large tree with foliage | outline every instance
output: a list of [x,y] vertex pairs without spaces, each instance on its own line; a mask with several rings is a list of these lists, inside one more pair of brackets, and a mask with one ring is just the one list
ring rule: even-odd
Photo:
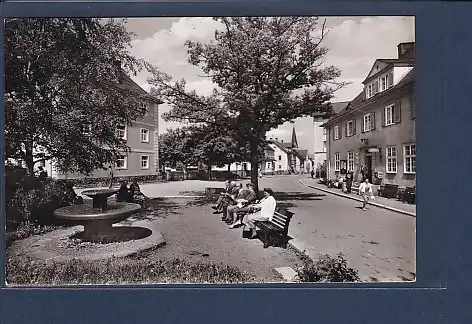
[[66,18],[43,19],[23,18],[5,21],[5,157],[25,161],[29,172],[33,172],[35,163],[51,159],[61,171],[88,173],[97,168],[103,168],[113,163],[122,152],[128,150],[126,143],[118,139],[115,134],[116,126],[120,124],[126,125],[143,114],[141,107],[145,95],[141,88],[136,88],[127,75],[136,72],[143,64],[129,54],[130,35],[125,29],[122,21],[85,18],[78,19]]
[[161,164],[171,167],[177,167],[180,162],[184,166],[205,164],[207,168],[208,175],[211,176],[211,168],[213,165],[220,166],[241,160],[241,150],[230,134],[219,128],[214,128],[209,125],[192,125],[175,129],[170,129],[165,133],[160,136],[159,151],[159,155]]
[[206,44],[198,42],[187,41],[186,45],[188,49],[190,63],[201,68],[215,84],[215,89],[210,96],[200,96],[194,91],[187,91],[185,80],[173,82],[170,77],[151,67],[154,76],[148,81],[156,87],[154,93],[164,98],[173,108],[164,118],[175,120],[206,124],[225,127],[235,133],[238,141],[247,143],[250,149],[251,177],[253,183],[258,184],[257,173],[261,149],[266,143],[265,138],[268,131],[286,122],[302,116],[329,110],[333,92],[346,84],[335,80],[341,75],[339,70],[332,66],[324,66],[324,60],[329,50],[321,45],[325,35],[324,23],[317,31],[318,19],[313,17],[287,17],[267,18],[214,18],[222,23],[222,28],[216,31],[214,40]]

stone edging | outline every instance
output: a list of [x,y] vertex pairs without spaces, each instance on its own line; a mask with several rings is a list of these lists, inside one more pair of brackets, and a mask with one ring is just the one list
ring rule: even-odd
[[[304,183],[302,180],[299,180],[300,183],[311,188],[325,192],[349,199],[354,200],[361,202],[363,202],[363,200],[354,196],[352,196],[322,188]],[[375,206],[381,208],[404,214],[409,216],[416,217],[416,214],[403,210],[392,207],[378,203],[374,202],[369,202],[369,205]]]

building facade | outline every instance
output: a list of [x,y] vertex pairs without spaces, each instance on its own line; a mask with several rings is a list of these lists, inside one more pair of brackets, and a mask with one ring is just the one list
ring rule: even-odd
[[[133,121],[131,125],[117,125],[116,130],[116,136],[122,139],[130,149],[130,152],[124,152],[120,159],[118,159],[116,165],[110,167],[113,171],[115,177],[140,176],[149,176],[158,174],[159,170],[159,151],[158,147],[159,143],[159,106],[162,102],[152,97],[148,96],[147,102],[143,108],[145,112],[143,116],[137,120]],[[61,179],[67,179],[82,178],[86,176],[76,173],[61,173],[56,170],[53,163],[45,163],[45,170],[54,178]],[[146,94],[146,91],[125,75],[122,86],[135,91],[140,94]],[[109,177],[110,170],[98,169],[86,177],[90,178],[104,178]]]
[[265,170],[269,172],[281,174],[292,173],[302,173],[306,172],[305,163],[307,159],[307,150],[298,149],[298,143],[295,128],[292,129],[292,137],[290,142],[279,141],[278,138],[271,138],[268,145],[274,152],[270,152],[272,161],[266,161]]
[[326,164],[327,158],[327,130],[323,125],[329,120],[330,116],[337,114],[345,108],[349,102],[348,101],[344,102],[337,102],[331,103],[332,109],[331,113],[327,115],[320,115],[318,114],[313,116],[313,152],[311,160],[312,164],[311,166],[314,171],[318,173],[319,170],[323,168]]
[[324,124],[326,130],[328,146],[328,178],[333,179],[347,172],[354,172],[354,181],[361,181],[363,177],[367,177],[375,185],[396,184],[403,187],[416,185],[416,155],[415,114],[414,43],[400,43],[398,47],[398,59],[377,59],[364,82],[364,90],[341,111]]

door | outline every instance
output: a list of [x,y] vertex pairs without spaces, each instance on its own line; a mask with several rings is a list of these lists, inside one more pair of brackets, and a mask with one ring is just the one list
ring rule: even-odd
[[368,178],[370,183],[372,183],[372,174],[373,176],[372,169],[372,155],[366,155],[366,159],[367,173],[367,178]]

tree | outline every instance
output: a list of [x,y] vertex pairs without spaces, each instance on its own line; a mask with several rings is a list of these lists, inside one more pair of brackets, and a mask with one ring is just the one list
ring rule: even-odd
[[134,84],[128,77],[128,73],[134,73],[142,67],[142,62],[131,56],[128,51],[131,39],[121,22],[113,20],[104,21],[90,18],[73,19],[71,18],[51,19],[23,18],[5,21],[5,157],[25,161],[28,171],[32,175],[36,162],[53,160],[60,171],[82,172],[86,174],[114,162],[118,156],[129,149],[124,142],[116,137],[116,126],[129,124],[143,114],[142,105],[145,98],[145,92]]
[[222,23],[222,29],[215,32],[215,39],[207,44],[186,41],[190,63],[201,67],[203,71],[215,83],[215,88],[210,96],[200,96],[194,91],[187,91],[185,80],[173,82],[171,78],[153,67],[147,66],[154,75],[147,81],[155,87],[154,94],[160,96],[171,105],[172,109],[163,117],[169,120],[174,120],[228,127],[235,134],[238,141],[245,143],[249,147],[251,167],[251,181],[258,187],[258,168],[261,150],[266,143],[266,132],[298,117],[321,112],[328,112],[331,108],[329,101],[336,90],[347,84],[335,81],[341,72],[333,66],[323,66],[328,49],[320,45],[326,35],[323,22],[319,36],[315,36],[318,19],[312,17],[238,18],[214,18]]
[[198,165],[202,163],[206,165],[208,174],[211,179],[211,168],[213,165],[222,166],[238,160],[239,149],[234,140],[229,134],[225,133],[220,129],[215,129],[208,125],[192,125],[190,126],[174,129],[170,129],[164,134],[160,136],[159,153],[161,164],[176,167],[180,162],[186,167],[190,165]]
[[190,165],[194,162],[194,147],[191,136],[190,136],[185,128],[179,128],[175,129],[168,129],[166,133],[159,136],[159,153],[160,165],[168,166],[173,168],[177,167],[178,163],[182,163],[186,167]]

